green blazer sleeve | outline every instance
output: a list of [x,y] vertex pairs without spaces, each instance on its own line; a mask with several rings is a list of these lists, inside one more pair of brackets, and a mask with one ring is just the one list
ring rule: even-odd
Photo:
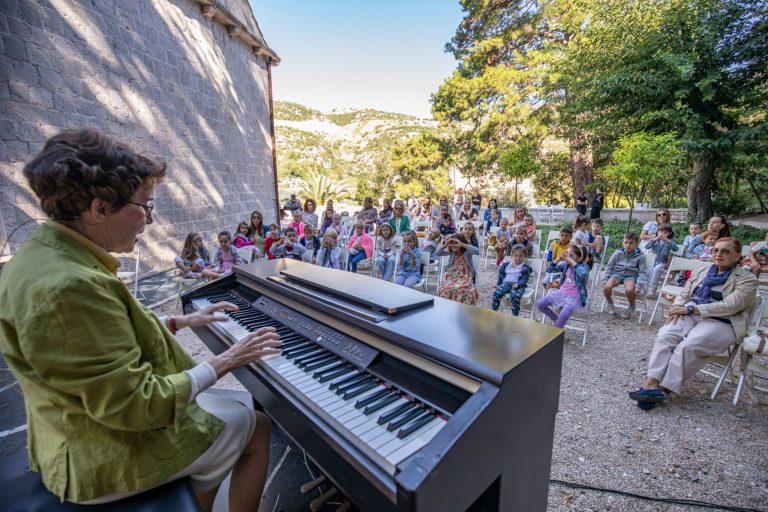
[[56,289],[45,302],[36,305],[37,309],[28,321],[18,327],[19,338],[25,340],[20,346],[27,362],[43,383],[51,388],[78,398],[86,412],[92,419],[113,429],[141,431],[176,426],[176,421],[186,406],[191,390],[191,384],[187,375],[178,371],[192,366],[189,357],[181,357],[169,347],[164,328],[158,328],[159,321],[148,311],[143,311],[149,318],[131,323],[131,315],[142,314],[141,310],[127,311],[125,302],[120,300],[119,280],[114,285],[102,282],[102,287],[71,280],[66,287]]

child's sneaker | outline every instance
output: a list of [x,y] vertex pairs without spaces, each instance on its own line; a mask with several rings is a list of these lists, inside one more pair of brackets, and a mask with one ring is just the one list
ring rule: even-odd
[[618,317],[618,311],[613,302],[611,301],[612,302],[607,302],[608,312],[610,315]]
[[632,306],[628,306],[623,312],[621,315],[621,318],[626,319],[630,319],[636,307]]

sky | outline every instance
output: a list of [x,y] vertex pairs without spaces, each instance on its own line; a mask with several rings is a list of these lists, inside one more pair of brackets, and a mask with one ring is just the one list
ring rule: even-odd
[[273,93],[276,100],[293,101],[325,112],[346,108],[370,108],[431,118],[430,96],[456,68],[457,61],[443,49],[453,36],[462,18],[462,11],[457,0],[249,0],[266,42],[281,58],[281,63],[273,69]]

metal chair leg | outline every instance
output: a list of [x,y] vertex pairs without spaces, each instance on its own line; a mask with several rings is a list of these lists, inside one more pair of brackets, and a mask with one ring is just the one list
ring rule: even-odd
[[734,398],[732,402],[733,405],[737,405],[745,380],[745,374],[741,373],[739,377],[739,378],[736,389]]
[[735,346],[726,364],[721,373],[710,397],[710,400],[714,400],[727,375],[729,370],[738,351],[739,346]]

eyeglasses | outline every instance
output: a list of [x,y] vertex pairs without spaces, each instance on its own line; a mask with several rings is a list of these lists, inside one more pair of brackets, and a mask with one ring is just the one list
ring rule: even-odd
[[720,255],[726,256],[731,253],[736,251],[729,249],[720,249],[714,248],[710,251],[713,255],[718,254],[722,254]]
[[662,216],[666,216],[664,217],[668,216],[668,214],[663,212],[659,212],[658,214],[657,212],[657,217]]
[[143,208],[147,216],[151,216],[153,210],[155,206],[153,201],[149,201],[145,204],[135,202],[131,201],[128,201],[128,203],[139,206]]

